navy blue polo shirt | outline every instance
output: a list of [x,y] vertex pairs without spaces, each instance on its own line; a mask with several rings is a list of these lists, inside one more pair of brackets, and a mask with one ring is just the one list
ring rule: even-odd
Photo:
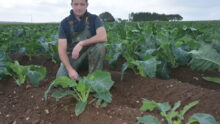
[[59,28],[59,39],[64,39],[71,40],[70,31],[70,24],[69,24],[71,20],[73,23],[75,33],[76,32],[80,32],[84,30],[86,24],[85,17],[88,17],[89,23],[89,30],[92,35],[92,36],[96,35],[96,29],[100,28],[98,27],[102,27],[104,26],[102,21],[101,20],[97,15],[91,14],[88,12],[87,12],[82,16],[80,21],[76,19],[75,14],[74,16],[72,9],[70,12],[70,15],[61,21]]

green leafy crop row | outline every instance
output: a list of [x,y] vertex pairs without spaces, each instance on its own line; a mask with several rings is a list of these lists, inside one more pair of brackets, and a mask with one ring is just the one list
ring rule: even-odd
[[[173,107],[167,102],[163,103],[157,103],[157,102],[145,99],[143,102],[143,104],[140,109],[142,111],[152,111],[156,109],[160,111],[160,115],[165,118],[167,124],[197,124],[199,121],[199,124],[220,124],[220,122],[217,122],[213,116],[208,114],[202,113],[196,113],[191,116],[187,122],[184,115],[193,107],[199,103],[199,101],[195,101],[185,106],[184,106],[182,110],[180,110],[181,104],[181,102],[179,101],[175,103]],[[153,116],[149,115],[145,115],[145,116],[136,118],[138,120],[137,124],[143,123],[146,124],[161,124],[162,122],[157,118]]]
[[[132,69],[135,73],[145,77],[160,77],[164,79],[169,79],[169,73],[172,68],[176,68],[180,66],[190,66],[192,69],[204,71],[215,70],[220,71],[220,21],[200,22],[128,22],[123,21],[119,23],[111,23],[105,24],[108,36],[108,41],[106,44],[107,50],[107,54],[106,58],[110,64],[114,65],[121,59],[125,60],[121,70],[123,79],[124,72],[128,69]],[[18,25],[14,24],[15,25],[0,25],[0,49],[8,54],[13,53],[17,53],[31,57],[41,55],[50,56],[54,62],[58,61],[57,47],[58,29],[58,24],[27,24],[29,25],[22,24]]]
[[109,42],[107,44],[108,51],[106,59],[113,65],[116,64],[119,59],[124,59],[125,61],[122,67],[122,79],[124,73],[127,69],[131,69],[138,74],[145,77],[161,77],[165,79],[169,79],[169,73],[172,68],[176,68],[180,66],[188,66],[196,70],[202,71],[206,71],[213,70],[220,71],[220,30],[220,22],[214,22],[212,23],[206,22],[146,22],[140,23],[124,22],[120,22],[107,25]]

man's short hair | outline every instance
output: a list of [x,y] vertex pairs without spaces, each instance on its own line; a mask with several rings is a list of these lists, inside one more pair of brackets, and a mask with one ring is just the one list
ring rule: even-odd
[[[88,4],[88,0],[84,0],[87,2]],[[70,1],[73,2],[73,0]]]

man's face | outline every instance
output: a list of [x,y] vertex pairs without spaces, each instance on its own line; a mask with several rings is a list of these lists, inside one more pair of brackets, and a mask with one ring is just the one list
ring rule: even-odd
[[85,11],[86,12],[88,6],[88,2],[87,4],[86,0],[73,0],[71,4],[75,15],[79,17],[83,15],[84,15]]

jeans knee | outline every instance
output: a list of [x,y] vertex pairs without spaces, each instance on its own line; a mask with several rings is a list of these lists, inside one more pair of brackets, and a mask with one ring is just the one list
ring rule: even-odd
[[99,53],[105,54],[106,52],[106,48],[104,44],[105,43],[97,43],[94,48],[96,48],[94,50]]

